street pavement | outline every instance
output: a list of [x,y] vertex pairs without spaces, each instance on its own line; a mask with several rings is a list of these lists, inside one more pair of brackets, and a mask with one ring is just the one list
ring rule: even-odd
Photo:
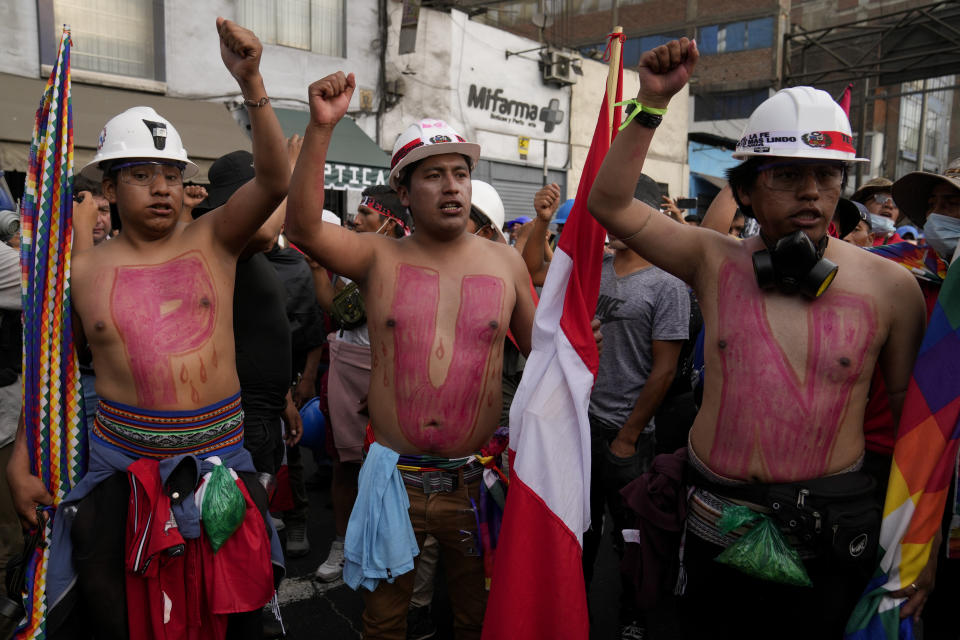
[[[308,489],[310,504],[308,527],[310,552],[307,557],[287,560],[287,576],[279,590],[281,612],[288,638],[292,640],[349,640],[361,637],[363,603],[360,595],[349,588],[340,580],[328,584],[313,579],[313,572],[325,559],[334,535],[329,489],[329,468],[319,471],[310,453],[304,450],[305,477],[309,478]],[[605,533],[589,598],[591,613],[591,640],[616,639],[618,630],[617,606],[620,588],[617,557],[610,543],[609,533]],[[437,640],[453,640],[451,612],[443,582],[441,562],[433,606],[433,617],[438,629]]]

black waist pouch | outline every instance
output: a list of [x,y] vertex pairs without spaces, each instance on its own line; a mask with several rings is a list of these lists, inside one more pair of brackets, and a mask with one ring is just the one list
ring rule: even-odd
[[858,471],[793,483],[767,485],[765,504],[771,509],[775,518],[783,529],[814,549],[821,555],[832,557],[835,561],[851,565],[875,564],[882,516],[882,506],[875,494],[876,481],[868,474]]
[[855,566],[875,564],[878,546],[883,504],[876,496],[876,480],[864,471],[858,471],[791,483],[769,484],[722,485],[710,482],[698,473],[692,482],[723,497],[750,502],[768,507],[779,528],[819,557],[828,557],[837,562]]

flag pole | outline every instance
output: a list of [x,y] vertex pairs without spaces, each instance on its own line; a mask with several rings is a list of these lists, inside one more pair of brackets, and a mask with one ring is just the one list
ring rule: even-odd
[[611,37],[610,43],[610,55],[606,88],[608,99],[607,110],[608,108],[609,138],[612,142],[616,130],[620,124],[619,122],[614,122],[615,102],[618,100],[615,98],[619,79],[619,74],[621,66],[622,46],[620,37],[623,32],[622,26],[615,26],[610,36],[616,35],[618,37]]

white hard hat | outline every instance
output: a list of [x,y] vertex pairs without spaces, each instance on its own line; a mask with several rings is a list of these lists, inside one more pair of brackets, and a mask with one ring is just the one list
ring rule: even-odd
[[733,158],[744,159],[753,156],[772,156],[853,162],[870,162],[865,158],[857,158],[853,144],[852,131],[846,114],[827,92],[805,86],[783,89],[759,105],[751,115],[736,148]]
[[428,156],[452,153],[464,154],[471,159],[470,170],[474,168],[480,155],[480,148],[478,144],[466,142],[452,127],[442,120],[424,119],[411,125],[397,138],[393,149],[389,179],[390,186],[396,191],[399,186],[401,173],[405,167]]
[[501,237],[506,240],[502,230],[505,220],[505,211],[503,203],[495,188],[486,182],[478,180],[472,180],[472,194],[471,205],[488,218]]
[[102,176],[101,163],[114,160],[140,158],[174,161],[184,163],[183,178],[191,178],[199,172],[197,165],[190,161],[178,133],[171,123],[157,113],[152,107],[138,106],[129,109],[109,120],[100,133],[97,152],[93,160],[82,168],[81,175],[92,180],[99,180]]
[[332,211],[323,208],[322,213],[322,221],[340,226],[342,226],[342,223],[340,217]]

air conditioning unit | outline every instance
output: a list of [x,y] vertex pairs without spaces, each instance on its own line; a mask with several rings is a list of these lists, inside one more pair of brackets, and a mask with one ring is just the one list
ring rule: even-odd
[[574,54],[548,48],[542,55],[543,65],[543,78],[546,83],[562,85],[570,85],[575,84],[577,80],[576,76],[582,74],[580,67],[580,58]]

